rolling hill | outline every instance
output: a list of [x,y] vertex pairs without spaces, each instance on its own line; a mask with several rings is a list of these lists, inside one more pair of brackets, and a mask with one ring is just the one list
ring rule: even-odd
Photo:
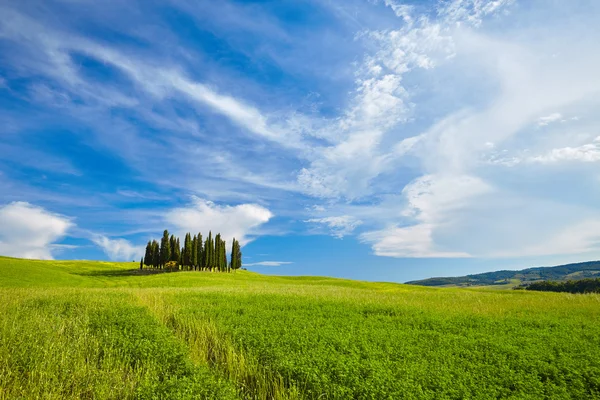
[[600,261],[590,261],[588,262],[575,263],[551,267],[536,267],[515,271],[505,270],[455,277],[437,277],[406,282],[405,284],[425,286],[452,287],[489,286],[506,288],[510,288],[518,285],[547,280],[556,281],[573,280],[600,277]]
[[376,283],[319,277],[278,277],[243,271],[228,273],[188,271],[157,273],[139,271],[137,264],[88,261],[36,261],[0,257],[0,399],[26,398],[55,399],[425,399],[455,398],[586,399],[600,398],[600,318],[599,295],[452,288],[444,289],[389,283]]

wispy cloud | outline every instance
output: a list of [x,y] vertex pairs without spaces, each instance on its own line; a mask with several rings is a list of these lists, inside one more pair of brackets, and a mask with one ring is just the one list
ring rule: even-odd
[[330,229],[331,235],[339,239],[341,239],[345,236],[352,234],[355,229],[363,223],[355,217],[348,215],[343,215],[341,216],[334,216],[319,218],[312,218],[305,221],[309,223],[326,225]]
[[537,124],[541,127],[542,126],[546,126],[553,122],[554,122],[558,121],[562,119],[562,114],[558,113],[553,113],[543,117],[540,117]]
[[293,262],[283,261],[259,261],[261,262],[245,263],[242,265],[246,266],[260,266],[275,267],[284,265],[293,264]]
[[144,246],[135,246],[129,241],[121,238],[113,239],[101,235],[97,235],[91,240],[108,255],[111,260],[120,261],[138,260],[144,253]]

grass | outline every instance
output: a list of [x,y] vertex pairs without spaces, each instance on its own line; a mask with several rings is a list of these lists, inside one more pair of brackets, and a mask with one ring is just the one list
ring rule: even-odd
[[382,399],[542,398],[579,399],[600,398],[600,295],[585,295],[480,289],[443,289],[385,283],[371,283],[327,278],[266,276],[245,271],[233,274],[189,272],[140,274],[134,263],[105,263],[85,261],[32,261],[0,257],[0,398],[70,398],[125,399],[129,398]]

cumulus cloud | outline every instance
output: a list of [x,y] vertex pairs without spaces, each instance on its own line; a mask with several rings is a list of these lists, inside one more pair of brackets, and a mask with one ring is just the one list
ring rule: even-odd
[[120,238],[114,240],[102,235],[95,235],[92,239],[93,242],[100,247],[108,255],[111,260],[120,261],[124,261],[137,260],[144,255],[144,246],[136,246],[127,240]]
[[60,249],[54,244],[65,237],[74,224],[68,217],[50,212],[43,208],[24,202],[14,202],[0,207],[0,254],[8,256],[36,259],[53,259],[53,251]]
[[186,232],[201,233],[206,236],[210,230],[213,234],[220,233],[229,245],[234,237],[242,246],[253,240],[256,229],[270,220],[274,216],[268,209],[256,204],[242,204],[233,206],[225,205],[218,205],[212,202],[199,198],[194,198],[190,206],[175,208],[167,213],[165,219],[170,225],[175,227],[175,231],[182,235]]

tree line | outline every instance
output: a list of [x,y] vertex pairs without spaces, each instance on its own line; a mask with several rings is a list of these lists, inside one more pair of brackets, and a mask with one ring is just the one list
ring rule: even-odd
[[525,290],[540,291],[562,292],[575,293],[600,293],[600,278],[591,279],[587,279],[575,280],[571,280],[559,282],[555,281],[545,281],[535,282],[523,287]]
[[201,232],[193,236],[189,233],[186,233],[182,247],[179,238],[169,234],[168,230],[164,230],[160,243],[154,240],[148,242],[146,248],[144,257],[140,260],[140,270],[145,266],[157,269],[212,271],[228,272],[242,268],[242,255],[239,242],[234,238],[232,242],[230,257],[228,262],[226,251],[226,242],[221,237],[220,232],[213,237],[212,231],[204,241]]

